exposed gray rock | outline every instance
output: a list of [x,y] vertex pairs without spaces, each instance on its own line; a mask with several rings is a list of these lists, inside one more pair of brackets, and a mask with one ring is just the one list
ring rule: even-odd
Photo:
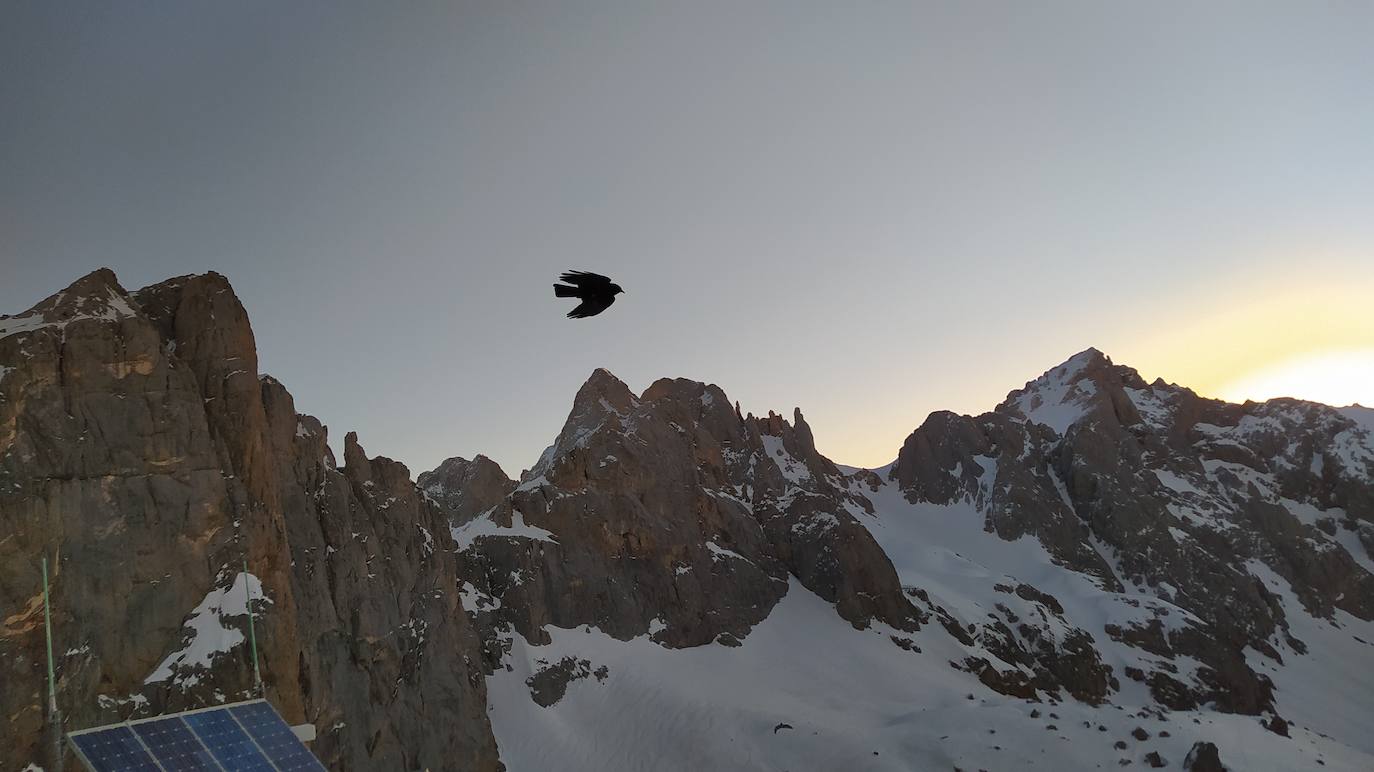
[[491,667],[500,655],[500,631],[508,625],[532,641],[544,641],[544,624],[568,628],[589,623],[620,639],[649,634],[662,645],[681,648],[715,641],[728,645],[745,637],[787,591],[789,575],[836,605],[840,613],[860,627],[876,619],[903,631],[917,628],[920,616],[906,599],[887,558],[846,507],[872,508],[842,487],[844,475],[816,452],[809,430],[798,414],[795,426],[774,415],[766,419],[739,416],[719,388],[685,380],[659,380],[638,397],[607,371],[597,370],[578,393],[563,432],[517,488],[486,517],[496,530],[476,538],[459,557],[466,579],[493,603],[477,603]]
[[539,669],[526,680],[533,700],[542,707],[550,707],[563,698],[570,683],[594,676],[598,682],[606,680],[610,670],[604,665],[594,669],[588,660],[566,657],[550,665],[547,661],[541,660]]
[[[0,318],[0,534],[0,607],[24,609],[0,628],[0,663],[6,682],[32,685],[0,692],[0,742],[13,758],[36,759],[42,716],[43,641],[38,557],[52,557],[54,632],[60,652],[58,698],[68,730],[247,697],[253,690],[244,595],[251,587],[265,694],[289,721],[316,723],[320,736],[311,749],[333,768],[500,767],[486,715],[479,642],[459,603],[446,520],[414,487],[403,465],[367,456],[350,436],[347,469],[337,470],[318,420],[298,414],[282,384],[257,372],[256,347],[246,313],[223,277],[213,274],[172,279],[130,295],[107,269],[88,275],[19,317]],[[226,651],[193,657],[199,628],[182,625],[192,616],[230,631],[212,643],[230,643]],[[423,711],[439,708],[454,718],[447,722],[421,721]]]
[[[1153,621],[1103,629],[1110,638],[1170,659],[1181,653],[1205,663],[1191,679],[1161,670],[1141,675],[1160,704],[1179,710],[1214,701],[1223,710],[1258,714],[1272,705],[1272,684],[1247,664],[1243,651],[1247,646],[1280,660],[1280,649],[1305,650],[1303,643],[1289,634],[1283,612],[1263,580],[1252,575],[1258,564],[1284,578],[1312,614],[1328,617],[1338,608],[1365,620],[1374,617],[1374,578],[1315,524],[1325,511],[1337,513],[1349,522],[1367,525],[1374,516],[1374,486],[1369,475],[1374,455],[1364,429],[1332,408],[1291,400],[1235,405],[1204,399],[1186,389],[1158,381],[1148,385],[1134,372],[1091,348],[1011,394],[995,412],[974,418],[936,412],[908,438],[889,475],[910,500],[946,504],[967,499],[985,515],[985,528],[1008,540],[1032,534],[1060,564],[1095,578],[1104,590],[1156,596],[1165,604],[1143,601],[1158,618],[1176,605],[1202,621],[1181,627]],[[1006,661],[1024,664],[1013,651],[1003,651]],[[1008,637],[992,624],[992,640]]]
[[498,505],[512,492],[516,485],[493,460],[479,454],[470,461],[457,457],[447,459],[432,471],[419,474],[417,484],[447,515],[452,526],[460,526]]
[[1221,763],[1218,748],[1214,743],[1199,741],[1192,746],[1183,763],[1183,768],[1189,772],[1227,772],[1226,767]]

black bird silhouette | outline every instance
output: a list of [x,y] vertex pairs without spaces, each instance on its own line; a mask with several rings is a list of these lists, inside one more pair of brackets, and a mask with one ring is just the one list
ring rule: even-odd
[[611,282],[610,278],[594,273],[571,270],[560,275],[560,280],[568,284],[554,284],[555,297],[578,297],[583,301],[567,314],[568,318],[584,318],[594,316],[602,312],[614,302],[616,295],[625,292],[620,286]]

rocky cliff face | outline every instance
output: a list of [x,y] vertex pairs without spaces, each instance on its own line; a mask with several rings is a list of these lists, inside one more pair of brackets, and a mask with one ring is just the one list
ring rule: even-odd
[[746,767],[808,769],[1009,768],[1047,757],[1066,769],[1123,763],[1240,763],[1247,768],[1369,768],[1374,750],[1364,731],[1374,709],[1374,423],[1369,412],[1288,400],[1230,405],[1140,375],[1091,349],[1038,377],[981,417],[932,413],[883,470],[842,470],[819,453],[803,415],[743,415],[718,386],[664,378],[638,394],[603,369],[591,373],[554,443],[518,482],[485,457],[450,459],[413,482],[404,464],[367,454],[349,433],[338,465],[320,421],[299,413],[284,385],[258,372],[253,332],[227,281],[214,274],[175,279],[131,293],[99,270],[20,316],[0,318],[0,657],[0,739],[21,766],[42,759],[44,642],[37,562],[46,551],[53,563],[60,704],[69,729],[247,697],[253,688],[245,629],[251,595],[268,698],[291,720],[316,724],[315,754],[337,769],[601,769]]
[[470,461],[457,457],[447,459],[435,470],[419,474],[417,484],[428,497],[442,508],[449,518],[452,528],[463,525],[496,506],[515,488],[515,483],[509,479],[497,463],[480,454]]
[[[1368,547],[1371,437],[1355,420],[1323,406],[1287,401],[1238,406],[1203,399],[1180,387],[1144,381],[1091,349],[1016,391],[995,411],[976,418],[936,412],[908,438],[893,466],[846,475],[817,452],[804,418],[740,416],[717,387],[682,380],[657,382],[638,397],[607,372],[597,371],[580,391],[561,435],[506,499],[495,505],[497,484],[483,484],[482,516],[450,510],[469,607],[476,610],[494,674],[526,662],[522,683],[533,703],[552,711],[577,681],[615,682],[617,662],[576,653],[559,657],[558,629],[595,629],[627,642],[643,637],[664,647],[739,646],[780,605],[791,580],[834,605],[835,612],[858,628],[878,626],[897,649],[939,651],[949,667],[995,693],[1024,700],[1123,708],[1160,720],[1171,712],[1204,709],[1255,716],[1268,729],[1289,724],[1280,711],[1306,711],[1297,695],[1286,703],[1272,678],[1296,657],[1309,664],[1332,652],[1323,630],[1315,652],[1287,618],[1368,625],[1374,590]],[[961,562],[961,567],[921,565],[912,556],[924,550]],[[967,522],[985,536],[976,542],[952,534]],[[1023,563],[1029,539],[1046,563]],[[1289,592],[1302,600],[1297,609],[1283,601]],[[1014,543],[1021,556],[995,547]]]
[[[226,281],[216,274],[175,279],[129,294],[108,270],[99,270],[15,318],[0,318],[0,608],[0,665],[7,687],[0,696],[0,741],[14,760],[42,762],[38,741],[43,722],[44,658],[39,559],[51,558],[59,701],[68,730],[246,697],[253,689],[247,642],[247,593],[252,593],[266,694],[289,720],[313,722],[321,732],[313,750],[335,769],[440,767],[457,759],[474,768],[498,769],[478,661],[480,646],[459,602],[441,512],[418,493],[401,464],[366,457],[350,434],[347,466],[336,468],[319,421],[297,413],[282,384],[257,372],[255,340],[245,312]],[[437,726],[419,719],[437,706],[456,719]]]
[[[465,521],[462,509],[451,510],[465,581],[484,630],[511,628],[530,640],[545,640],[547,624],[563,628],[591,625],[621,639],[644,635],[665,646],[737,645],[786,593],[788,575],[796,576],[811,590],[836,604],[840,614],[860,628],[875,619],[901,630],[917,630],[920,616],[905,597],[887,558],[852,512],[872,505],[849,491],[839,470],[818,455],[799,412],[793,425],[777,417],[741,417],[718,387],[682,380],[659,380],[638,397],[608,372],[598,370],[578,393],[570,416],[557,440],[508,496],[478,519]],[[489,665],[497,666],[502,649],[497,633],[490,632]]]

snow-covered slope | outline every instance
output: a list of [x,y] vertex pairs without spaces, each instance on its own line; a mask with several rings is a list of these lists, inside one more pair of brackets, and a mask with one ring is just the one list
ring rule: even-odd
[[1371,432],[1374,433],[1374,408],[1367,407],[1357,404],[1341,408],[1339,408],[1339,412]]
[[[1339,611],[1333,621],[1310,616],[1289,590],[1287,582],[1262,565],[1252,567],[1280,599],[1296,638],[1306,643],[1306,654],[1284,651],[1285,664],[1279,665],[1255,651],[1248,658],[1276,682],[1276,706],[1293,724],[1289,739],[1262,729],[1260,721],[1206,710],[1161,711],[1149,692],[1126,678],[1110,709],[1089,709],[1071,700],[1053,709],[1062,716],[1107,723],[1110,737],[1124,737],[1129,749],[1096,755],[1094,763],[1130,758],[1139,763],[1144,752],[1157,748],[1165,759],[1180,760],[1191,743],[1178,742],[1183,737],[1214,742],[1222,748],[1222,759],[1236,770],[1293,770],[1323,767],[1374,770],[1374,739],[1357,727],[1374,717],[1374,624]],[[1029,584],[1057,598],[1071,624],[1093,631],[1104,660],[1120,673],[1128,667],[1146,668],[1166,662],[1161,658],[1100,633],[1109,624],[1127,627],[1159,617],[1167,625],[1190,625],[1196,618],[1148,591],[1125,583],[1126,592],[1107,591],[1097,580],[1059,565],[1035,538],[1005,541],[982,529],[983,516],[968,502],[947,506],[908,503],[890,483],[873,496],[879,516],[866,522],[889,556],[891,555],[904,584],[926,588],[931,599],[964,620],[980,620],[996,613],[1006,596],[991,590],[997,584]],[[1125,734],[1138,723],[1153,735],[1150,742],[1139,744]],[[1181,670],[1199,667],[1191,658],[1179,656],[1170,663]],[[1111,734],[1112,718],[1126,729]],[[1065,768],[1087,768],[1087,764],[1066,763]],[[1158,738],[1159,728],[1170,732],[1171,738]]]
[[[1370,676],[1334,665],[1369,663],[1371,650],[1355,638],[1374,640],[1374,624],[1345,617],[1340,630],[1306,615],[1291,597],[1285,599],[1312,654],[1293,663],[1291,673],[1277,667],[1281,710],[1295,719],[1288,739],[1268,731],[1253,717],[1202,710],[1161,712],[1143,687],[1124,689],[1108,706],[1094,707],[1074,700],[1031,702],[994,693],[948,664],[968,651],[938,626],[915,636],[916,651],[892,644],[904,634],[881,625],[858,631],[793,579],[784,598],[738,647],[713,644],[685,649],[664,648],[645,637],[619,641],[589,626],[572,629],[549,628],[551,642],[537,647],[514,633],[504,667],[488,678],[490,715],[502,757],[511,770],[706,769],[774,770],[1083,769],[1116,767],[1124,759],[1143,766],[1151,751],[1175,766],[1196,742],[1211,741],[1221,747],[1223,761],[1235,770],[1374,769],[1374,742],[1356,726],[1372,714]],[[1106,593],[1091,579],[1058,566],[1034,538],[1007,542],[981,530],[981,516],[972,505],[910,505],[890,483],[873,495],[878,513],[865,523],[892,557],[904,584],[925,589],[931,601],[963,624],[994,614],[1009,598],[993,586],[1028,582],[1059,599],[1070,622],[1093,629],[1150,616],[1141,606],[1164,606],[1184,625],[1189,614],[1142,593]],[[568,683],[564,697],[544,708],[532,698],[532,681],[549,667],[571,662],[583,675]],[[1149,655],[1104,639],[1112,666],[1137,665]],[[1143,741],[1131,734],[1139,727],[1149,736]]]
[[[714,644],[683,650],[666,649],[644,637],[622,642],[591,628],[553,629],[549,645],[532,646],[518,635],[504,669],[488,678],[490,716],[502,757],[510,770],[779,770],[1084,769],[1115,767],[1122,759],[1142,764],[1151,751],[1177,765],[1196,741],[1216,742],[1232,769],[1263,770],[1327,769],[1368,770],[1374,763],[1374,753],[1295,727],[1291,739],[1272,734],[1251,717],[1201,711],[1139,716],[1136,703],[1097,709],[1077,702],[1043,704],[1009,698],[986,690],[946,663],[963,652],[943,633],[921,641],[920,653],[892,645],[888,630],[857,631],[838,617],[833,607],[793,581],[785,598],[738,648]],[[527,681],[549,665],[570,660],[590,674],[569,684],[565,697],[547,708],[536,704]],[[911,575],[957,582],[961,563],[971,576],[988,569],[956,558],[933,572]],[[943,599],[977,606],[975,598],[952,594]],[[1130,734],[1138,727],[1150,734],[1143,742]]]

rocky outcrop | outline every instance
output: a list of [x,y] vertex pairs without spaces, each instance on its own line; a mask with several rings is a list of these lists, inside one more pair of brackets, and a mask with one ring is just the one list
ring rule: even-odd
[[[593,626],[622,639],[645,634],[669,648],[740,641],[787,591],[789,575],[837,606],[838,612],[858,627],[880,622],[899,630],[916,630],[920,615],[908,602],[885,555],[855,517],[872,510],[867,500],[848,491],[842,473],[816,452],[809,430],[798,411],[792,424],[773,414],[763,419],[737,414],[719,388],[685,380],[659,380],[638,397],[610,373],[598,369],[581,389],[559,437],[504,501],[486,515],[455,529],[463,572],[489,645],[488,664],[494,668],[500,659],[502,631],[511,628],[535,643],[546,639],[545,626]],[[439,480],[440,469],[423,479]]]
[[1183,768],[1189,772],[1226,772],[1226,768],[1220,760],[1218,747],[1214,743],[1201,741],[1195,743],[1189,751],[1183,763]]
[[993,412],[976,418],[937,411],[907,438],[889,474],[909,500],[945,504],[964,499],[972,500],[985,515],[985,529],[1010,542],[1026,534],[1038,538],[1062,565],[1097,578],[1109,589],[1121,588],[1107,561],[1090,546],[1091,534],[1066,497],[1052,458],[1058,437],[1044,426],[1030,425]]
[[[8,684],[28,684],[0,693],[0,741],[14,758],[43,762],[37,743],[43,719],[43,633],[38,563],[44,553],[53,561],[53,616],[57,644],[58,702],[69,730],[247,697],[254,692],[247,634],[247,599],[251,594],[265,694],[289,720],[313,722],[321,733],[312,750],[335,769],[440,767],[455,759],[476,770],[500,767],[485,711],[477,638],[459,604],[444,515],[420,495],[399,463],[367,458],[353,440],[346,444],[351,465],[337,470],[318,420],[298,414],[282,384],[257,372],[255,342],[246,313],[224,278],[214,274],[175,279],[129,294],[107,269],[90,274],[20,316],[0,318],[0,605],[9,610],[0,629],[0,667]],[[438,705],[455,718],[437,725],[419,718]]]
[[762,524],[780,558],[803,585],[821,597],[836,604],[838,613],[859,628],[875,618],[901,630],[916,630],[921,616],[904,595],[888,558],[857,518],[871,518],[875,512],[870,501],[853,487],[836,466],[817,452],[812,434],[799,408],[795,410],[792,424],[770,412],[766,418],[746,417],[744,423],[750,446],[748,465],[735,468],[741,490],[751,491],[754,517]]
[[508,478],[499,465],[480,453],[470,461],[459,457],[449,458],[433,470],[419,475],[416,481],[421,490],[448,514],[452,526],[460,526],[498,505],[515,488],[516,483]]

